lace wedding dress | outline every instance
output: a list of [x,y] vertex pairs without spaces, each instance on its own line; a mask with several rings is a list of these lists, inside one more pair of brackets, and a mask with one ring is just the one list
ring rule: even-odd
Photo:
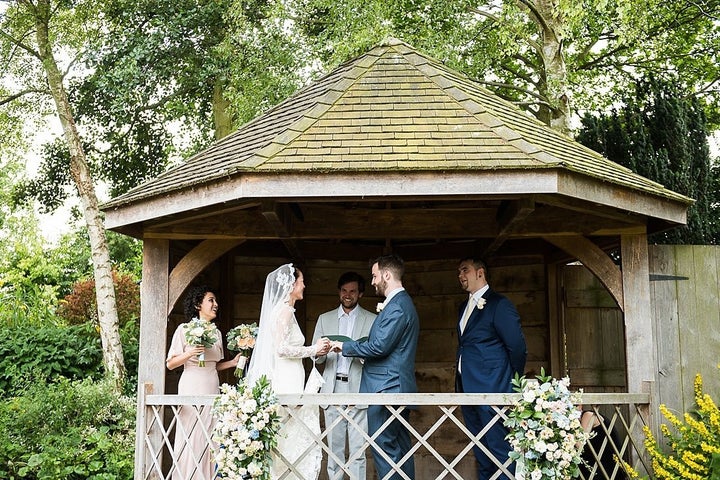
[[[313,356],[316,351],[316,346],[304,346],[305,340],[294,316],[295,309],[285,302],[294,281],[291,265],[284,265],[267,277],[258,336],[247,375],[250,385],[263,375],[267,376],[275,393],[302,393],[306,391],[317,393],[320,387],[315,376],[310,376],[313,381],[304,386],[305,371],[301,359]],[[281,456],[273,455],[271,470],[271,478],[276,479],[289,470],[288,463],[293,464],[299,475],[290,472],[284,479],[313,480],[318,478],[322,457],[322,453],[312,434],[320,436],[319,409],[317,405],[286,407],[283,413],[283,424],[279,432],[277,450]],[[290,272],[289,278],[285,276]]]

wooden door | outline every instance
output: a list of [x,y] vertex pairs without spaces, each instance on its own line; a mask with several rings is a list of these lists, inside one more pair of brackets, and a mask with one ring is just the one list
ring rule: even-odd
[[570,378],[573,389],[582,388],[587,392],[627,392],[624,318],[621,310],[607,291],[592,273],[582,265],[566,265],[561,268],[561,301],[560,318],[561,346],[564,350],[565,371]]

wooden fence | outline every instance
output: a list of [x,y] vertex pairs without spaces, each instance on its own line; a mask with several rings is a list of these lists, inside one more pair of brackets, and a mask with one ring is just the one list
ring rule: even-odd
[[652,404],[665,404],[672,412],[683,413],[693,408],[694,400],[693,382],[697,374],[702,374],[705,392],[710,394],[716,401],[720,398],[720,281],[720,246],[663,245],[649,247],[651,297],[654,312],[653,325],[656,342],[658,363],[657,400]]

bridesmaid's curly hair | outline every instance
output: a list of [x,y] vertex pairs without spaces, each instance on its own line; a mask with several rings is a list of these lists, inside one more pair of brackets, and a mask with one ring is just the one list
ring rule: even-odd
[[190,288],[187,292],[184,301],[184,311],[187,322],[193,318],[198,316],[199,308],[205,296],[209,292],[215,292],[207,285],[198,285]]

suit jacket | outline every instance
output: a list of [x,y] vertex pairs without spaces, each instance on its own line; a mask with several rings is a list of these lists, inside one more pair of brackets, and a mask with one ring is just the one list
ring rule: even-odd
[[362,342],[355,341],[343,343],[343,355],[350,357],[361,357],[365,359],[360,388],[360,393],[413,393],[418,392],[415,377],[415,360],[419,331],[419,318],[410,296],[403,290],[391,298],[377,317],[370,330],[367,340]]
[[[313,345],[320,337],[339,334],[338,308],[322,314],[318,318],[313,338]],[[321,388],[320,393],[333,393],[335,378],[337,371],[337,361],[339,353],[330,352],[326,356],[318,357],[317,363],[324,363],[325,367],[323,372],[323,376],[325,383]],[[357,339],[368,335],[376,315],[358,306],[358,310],[351,338]],[[349,391],[358,393],[363,366],[360,359],[353,358],[351,361],[348,375]]]
[[[487,301],[482,309],[475,308],[469,318],[464,332],[460,333],[458,320],[458,332],[459,346],[456,359],[462,362],[460,374],[464,393],[497,393],[512,392],[511,382],[516,372],[521,375],[524,373],[527,351],[525,339],[521,329],[519,314],[510,300],[489,288],[482,296]],[[465,310],[468,299],[460,307],[458,318],[460,320]]]

